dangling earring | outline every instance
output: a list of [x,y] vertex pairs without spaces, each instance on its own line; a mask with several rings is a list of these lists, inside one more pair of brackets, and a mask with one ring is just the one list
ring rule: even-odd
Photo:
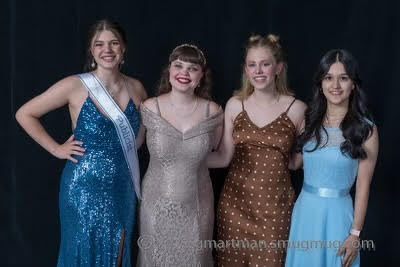
[[125,62],[125,61],[126,60],[122,59],[119,65],[119,69],[120,71],[122,67]]
[[95,69],[96,65],[96,63],[94,59],[92,59],[92,62],[90,66],[93,68],[91,69]]

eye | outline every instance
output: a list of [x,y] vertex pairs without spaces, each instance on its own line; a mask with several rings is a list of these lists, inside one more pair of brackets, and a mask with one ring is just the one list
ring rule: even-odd
[[189,70],[189,71],[193,72],[197,72],[198,70],[198,68],[193,66],[192,66],[188,68]]
[[95,43],[94,46],[97,47],[101,47],[102,45],[102,43]]
[[118,46],[119,44],[119,42],[117,41],[113,41],[112,44],[114,46]]
[[182,66],[182,65],[178,63],[174,63],[173,66],[173,67],[177,68],[181,68]]
[[351,79],[347,76],[341,76],[340,79],[341,81],[346,82],[350,80]]
[[247,66],[250,67],[254,67],[257,65],[254,63],[248,63]]
[[332,77],[330,76],[325,76],[323,80],[327,81],[331,81],[332,79]]
[[263,66],[266,67],[272,64],[270,63],[264,63]]

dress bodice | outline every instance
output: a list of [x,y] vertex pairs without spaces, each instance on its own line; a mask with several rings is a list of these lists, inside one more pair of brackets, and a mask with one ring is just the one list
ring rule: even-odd
[[304,176],[304,182],[315,187],[342,189],[349,189],[354,184],[358,169],[358,160],[352,158],[348,155],[342,153],[340,147],[341,144],[344,140],[341,129],[334,127],[325,127],[328,134],[328,137],[322,129],[321,134],[321,143],[318,149],[310,153],[307,151],[314,149],[315,145],[315,140],[311,140],[306,143],[303,148]]

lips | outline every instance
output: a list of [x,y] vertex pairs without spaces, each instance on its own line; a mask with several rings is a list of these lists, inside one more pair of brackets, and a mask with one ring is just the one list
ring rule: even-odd
[[180,77],[175,79],[177,80],[177,81],[182,84],[188,84],[192,81],[191,80],[187,78]]
[[265,76],[255,76],[254,78],[253,76],[253,80],[257,82],[263,82],[268,78]]
[[114,61],[115,57],[116,56],[102,56],[101,59],[107,62],[111,62]]
[[328,92],[333,95],[338,95],[342,94],[343,91],[341,90],[332,90]]

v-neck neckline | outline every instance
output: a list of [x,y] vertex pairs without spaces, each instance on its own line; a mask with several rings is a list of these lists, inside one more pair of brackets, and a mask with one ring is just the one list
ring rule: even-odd
[[203,123],[208,120],[213,118],[216,117],[221,114],[221,109],[217,112],[201,120],[197,123],[192,126],[183,132],[176,128],[176,127],[163,117],[161,115],[154,112],[144,105],[142,104],[144,110],[156,116],[162,120],[166,124],[181,136],[183,137],[197,128]]
[[285,115],[290,124],[292,125],[293,129],[295,129],[295,126],[291,119],[287,116],[287,112],[285,111],[281,113],[274,119],[270,122],[262,126],[261,127],[255,124],[248,114],[246,110],[242,110],[238,115],[237,117],[236,115],[235,122],[241,112],[243,114],[244,114],[252,125],[259,130],[262,130],[266,128],[274,123],[280,118]]

